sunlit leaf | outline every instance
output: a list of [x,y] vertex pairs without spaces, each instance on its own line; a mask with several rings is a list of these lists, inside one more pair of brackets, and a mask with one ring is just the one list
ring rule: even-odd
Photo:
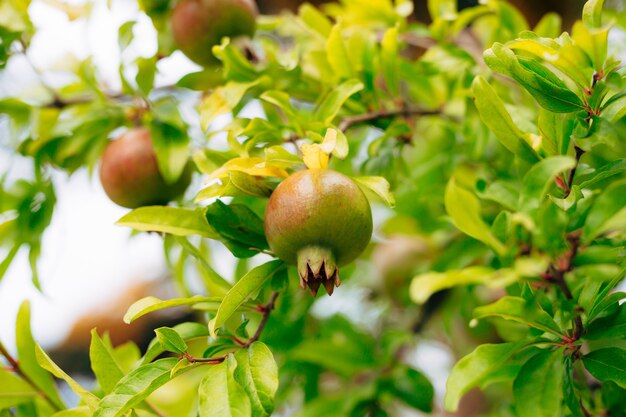
[[562,408],[563,396],[562,388],[563,380],[563,351],[558,349],[553,351],[547,350],[542,350],[525,363],[520,370],[513,387],[516,409],[520,417],[551,417],[560,414]]
[[583,228],[583,238],[586,242],[591,240],[601,233],[605,231],[607,226],[610,226],[610,221],[615,217],[624,212],[624,207],[626,207],[626,180],[615,182],[605,189],[603,193],[598,196],[591,210],[587,216],[586,222]]
[[237,281],[237,282],[226,295],[222,301],[215,317],[209,323],[209,330],[214,336],[217,331],[237,310],[253,294],[271,279],[283,266],[282,260],[274,260],[257,267],[251,270]]
[[16,345],[21,371],[30,378],[37,387],[44,392],[59,409],[65,408],[55,386],[51,376],[43,366],[39,364],[37,353],[38,347],[35,342],[32,335],[30,325],[31,321],[30,316],[30,303],[27,300],[20,305],[16,321]]
[[91,367],[98,382],[105,394],[110,393],[119,380],[123,377],[124,373],[116,362],[110,341],[107,336],[102,340],[95,329],[91,330],[90,357]]
[[237,367],[234,373],[235,380],[241,385],[247,394],[250,401],[253,416],[264,417],[272,415],[274,408],[274,397],[278,387],[278,368],[271,352],[263,343],[257,341],[250,345],[247,349],[243,349],[234,354],[237,362]]
[[54,376],[63,380],[69,385],[73,392],[79,396],[87,405],[91,410],[95,410],[100,399],[79,384],[59,367],[55,364],[40,346],[36,344],[36,350],[35,352],[37,361],[40,366],[53,374]]
[[583,356],[582,360],[587,371],[596,378],[601,381],[611,381],[626,389],[626,350],[616,347],[608,347],[593,351]]
[[235,379],[234,374],[237,364],[233,356],[229,355],[226,360],[222,363],[209,367],[198,388],[199,400],[199,411],[199,417],[252,417],[250,401],[244,390]]
[[152,312],[167,308],[176,307],[186,305],[192,305],[202,303],[217,303],[221,302],[221,298],[216,297],[196,296],[188,298],[178,298],[167,300],[162,300],[152,296],[148,296],[137,301],[130,306],[124,316],[124,322],[128,324],[145,315]]
[[161,327],[154,330],[159,341],[165,350],[176,353],[185,353],[188,349],[187,345],[178,333],[174,330],[170,328],[166,327]]
[[501,343],[499,344],[484,344],[479,346],[469,354],[457,362],[448,378],[446,386],[446,393],[444,399],[444,406],[447,411],[453,412],[457,410],[460,401],[464,394],[474,387],[480,384],[499,368],[516,352],[523,346],[519,343]]
[[385,202],[388,207],[393,208],[395,205],[395,198],[390,190],[390,185],[388,181],[383,177],[373,176],[368,176],[366,177],[353,177],[357,184],[363,188],[372,192]]
[[479,307],[474,310],[474,317],[478,319],[486,317],[496,316],[508,320],[516,321],[541,330],[547,332],[551,333],[560,337],[562,334],[561,330],[557,324],[540,306],[531,303],[520,297],[506,296],[488,305]]
[[172,234],[177,236],[200,235],[206,237],[215,239],[219,236],[206,220],[203,209],[191,209],[160,206],[150,206],[137,208],[119,219],[116,224],[129,227],[142,231],[152,231]]
[[485,223],[481,216],[481,209],[479,200],[474,194],[467,190],[458,186],[455,179],[451,178],[446,188],[445,195],[445,204],[446,210],[458,228],[463,232],[476,239],[481,241],[489,246],[496,251],[499,255],[503,255],[506,251],[506,247],[492,234],[491,230]]

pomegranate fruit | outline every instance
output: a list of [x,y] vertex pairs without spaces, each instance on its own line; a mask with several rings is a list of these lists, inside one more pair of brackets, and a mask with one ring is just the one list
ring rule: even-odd
[[372,234],[372,217],[369,202],[359,187],[348,177],[335,171],[324,169],[309,169],[293,174],[282,182],[271,195],[265,213],[264,224],[266,236],[270,247],[277,257],[288,263],[297,265],[301,287],[308,287],[312,294],[316,295],[321,284],[330,296],[340,282],[338,268],[353,261],[361,254],[369,242]]
[[254,0],[181,0],[176,4],[171,17],[171,24],[174,41],[180,50],[193,61],[204,66],[208,66],[218,62],[212,52],[212,47],[220,44],[222,37],[252,36],[255,31],[256,18],[258,10]]
[[135,208],[148,205],[159,205],[164,204],[182,195],[190,183],[192,170],[191,164],[188,164],[178,180],[171,184],[167,184],[159,171],[156,156],[148,129],[143,127],[128,130],[117,139],[109,143],[102,157],[100,167],[100,179],[105,192],[112,201],[121,206],[129,208]]

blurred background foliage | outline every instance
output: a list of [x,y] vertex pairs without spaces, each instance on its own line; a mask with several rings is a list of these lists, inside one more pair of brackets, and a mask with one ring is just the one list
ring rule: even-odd
[[[2,146],[32,161],[32,176],[13,180],[9,168],[0,180],[1,278],[22,247],[27,250],[33,285],[40,287],[38,268],[42,237],[53,216],[56,199],[51,175],[55,172],[95,171],[107,143],[128,128],[142,124],[150,129],[161,174],[175,182],[190,155],[194,162],[195,180],[184,196],[166,207],[137,208],[117,222],[140,232],[161,232],[173,290],[140,289],[132,298],[150,295],[134,304],[123,318],[135,329],[86,335],[101,317],[76,328],[80,343],[68,341],[49,359],[30,336],[28,303],[21,306],[16,327],[17,360],[0,344],[9,368],[0,370],[0,416],[164,415],[175,416],[217,415],[213,405],[234,415],[271,415],[322,416],[450,415],[471,416],[626,416],[626,365],[623,294],[616,290],[624,278],[626,115],[626,74],[623,67],[626,15],[621,2],[583,1],[472,1],[344,0],[317,8],[307,3],[260,1],[256,34],[250,39],[226,39],[212,49],[221,64],[206,68],[193,66],[170,84],[159,75],[182,59],[172,38],[169,22],[173,0],[139,0],[140,17],[150,17],[159,45],[147,56],[134,54],[136,19],[119,24],[116,80],[105,78],[91,57],[68,59],[61,68],[39,68],[28,54],[38,32],[29,15],[29,0],[4,0],[0,6],[0,67],[10,67],[12,60],[27,59],[39,79],[38,87],[0,98]],[[374,239],[360,259],[340,271],[343,284],[331,298],[311,296],[297,286],[297,271],[271,259],[261,224],[267,196],[281,179],[277,172],[291,173],[304,167],[303,145],[317,145],[331,155],[329,166],[360,181],[371,200],[375,221]],[[73,21],[92,21],[95,5],[45,0]],[[76,395],[64,404],[50,375],[66,382]],[[54,366],[53,360],[71,372],[89,391]],[[443,369],[436,369],[437,352],[445,352]],[[228,275],[217,272],[225,262],[234,266]],[[120,326],[124,306],[114,305]],[[442,384],[454,363],[446,388]]]

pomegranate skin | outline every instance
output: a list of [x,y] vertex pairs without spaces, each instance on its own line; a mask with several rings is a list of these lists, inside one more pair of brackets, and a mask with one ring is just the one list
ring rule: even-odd
[[188,58],[202,66],[210,66],[219,62],[210,49],[215,45],[219,45],[223,37],[251,36],[254,34],[258,12],[257,6],[253,0],[181,0],[176,4],[171,17],[171,24],[174,41],[178,47]]
[[148,129],[143,127],[130,129],[108,145],[102,157],[100,167],[100,179],[105,192],[112,201],[121,206],[128,208],[135,208],[148,205],[162,205],[182,195],[190,183],[192,170],[189,163],[180,177],[174,184],[167,184],[159,171],[156,157]]
[[335,171],[324,169],[303,170],[292,175],[282,182],[271,195],[265,213],[264,223],[266,236],[270,247],[277,257],[290,264],[297,264],[302,286],[307,285],[314,294],[322,283],[330,295],[334,284],[339,285],[337,268],[351,262],[359,256],[369,243],[372,232],[372,217],[369,202],[360,188],[348,177]]

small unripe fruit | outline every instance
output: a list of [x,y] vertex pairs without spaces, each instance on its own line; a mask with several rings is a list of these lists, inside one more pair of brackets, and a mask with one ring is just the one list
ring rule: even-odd
[[339,282],[338,267],[348,264],[358,257],[369,243],[372,232],[372,217],[369,202],[359,187],[349,178],[335,171],[324,169],[311,169],[298,172],[284,180],[271,195],[266,209],[264,222],[266,236],[270,247],[277,257],[290,264],[297,264],[302,288],[308,286],[312,294],[316,294],[322,284],[330,296]]
[[121,206],[129,208],[135,208],[148,205],[162,205],[182,195],[190,183],[191,179],[191,167],[189,163],[178,180],[172,184],[167,184],[159,171],[156,156],[150,136],[149,130],[145,128],[134,128],[127,131],[108,145],[101,160],[100,171],[100,179],[105,192],[112,201]]
[[207,66],[212,65],[218,62],[212,52],[212,47],[220,44],[223,37],[253,36],[255,29],[256,17],[259,13],[254,0],[180,0],[174,8],[171,19],[172,31],[175,43],[182,52],[189,58],[200,65]]

